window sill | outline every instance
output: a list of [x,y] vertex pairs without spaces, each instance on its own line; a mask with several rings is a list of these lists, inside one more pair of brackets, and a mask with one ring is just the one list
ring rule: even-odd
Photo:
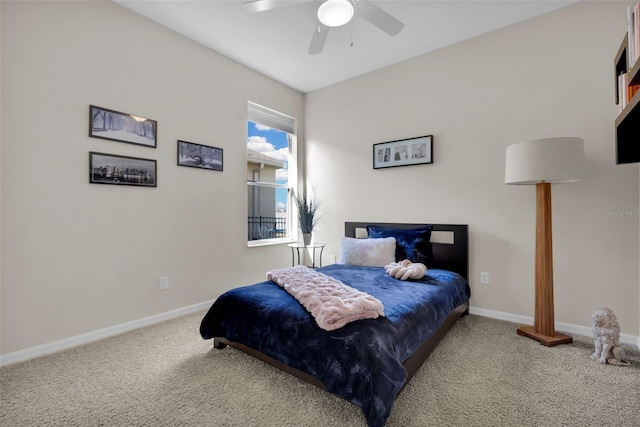
[[280,238],[278,239],[265,239],[249,241],[247,243],[247,247],[260,247],[277,245],[293,243],[297,241],[289,238]]

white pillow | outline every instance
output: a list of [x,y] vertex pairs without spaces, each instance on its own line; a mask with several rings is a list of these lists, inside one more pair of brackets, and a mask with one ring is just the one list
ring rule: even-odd
[[395,237],[362,239],[343,237],[341,244],[341,253],[340,264],[360,266],[383,267],[395,261],[396,241]]

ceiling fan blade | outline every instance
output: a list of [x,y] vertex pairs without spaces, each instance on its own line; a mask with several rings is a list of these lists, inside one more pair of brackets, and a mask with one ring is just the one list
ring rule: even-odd
[[243,5],[244,10],[250,13],[261,12],[269,10],[283,6],[289,5],[291,2],[284,1],[280,0],[253,0],[249,1],[246,1]]
[[404,23],[403,23],[381,9],[365,0],[355,3],[355,13],[381,29],[382,30],[392,36],[394,36],[400,32],[404,27]]
[[329,30],[329,27],[319,22],[318,22],[315,28],[310,45],[308,52],[310,54],[318,54],[322,52]]
[[287,6],[291,6],[303,3],[312,0],[251,0],[243,2],[243,7],[245,11],[250,13],[261,12],[282,7]]

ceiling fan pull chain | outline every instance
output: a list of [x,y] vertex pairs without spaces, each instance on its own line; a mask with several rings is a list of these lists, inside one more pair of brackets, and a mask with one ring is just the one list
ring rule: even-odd
[[350,28],[351,38],[350,47],[352,47],[354,46],[353,37],[353,26],[354,28],[353,19],[350,23]]

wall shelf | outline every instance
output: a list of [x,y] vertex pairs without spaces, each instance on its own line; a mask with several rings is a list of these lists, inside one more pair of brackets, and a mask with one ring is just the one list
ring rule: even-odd
[[[630,100],[615,120],[616,132],[616,164],[623,164],[640,162],[640,92],[637,92]],[[622,101],[620,97],[618,76],[623,73],[627,72],[628,78],[627,85],[624,89],[626,93],[627,86],[640,85],[640,59],[637,60],[633,68],[629,69],[627,62],[628,35],[625,36],[616,55],[614,61],[615,75],[614,73],[616,93],[615,97],[617,105]]]

